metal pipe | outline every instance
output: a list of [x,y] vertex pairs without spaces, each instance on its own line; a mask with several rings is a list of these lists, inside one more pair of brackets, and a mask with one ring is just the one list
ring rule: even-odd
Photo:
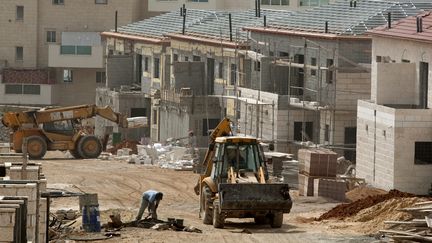
[[186,18],[187,10],[185,7],[183,10],[183,26],[182,33],[184,36],[185,32],[186,24]]
[[230,12],[229,15],[229,24],[230,38],[230,42],[234,41],[233,40],[232,31],[232,16]]
[[118,11],[115,11],[115,32],[118,32]]

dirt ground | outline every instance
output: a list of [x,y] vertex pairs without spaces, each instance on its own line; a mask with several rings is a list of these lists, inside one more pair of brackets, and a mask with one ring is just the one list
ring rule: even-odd
[[[62,159],[62,152],[50,153],[48,159],[42,160],[43,171],[48,180],[48,188],[60,189],[75,192],[97,193],[101,212],[101,223],[107,223],[109,214],[113,211],[119,211],[123,221],[133,220],[139,208],[141,193],[149,189],[155,189],[165,193],[158,210],[159,219],[176,218],[182,218],[187,226],[191,225],[201,229],[203,233],[194,233],[167,231],[156,231],[151,229],[131,228],[125,228],[120,231],[121,236],[106,240],[101,242],[213,242],[371,242],[375,239],[357,233],[357,222],[315,222],[309,218],[316,217],[338,204],[322,198],[307,198],[297,196],[297,191],[292,191],[293,203],[292,213],[284,215],[284,226],[279,229],[273,229],[268,226],[258,226],[253,223],[253,219],[240,220],[236,219],[227,219],[226,229],[215,229],[211,226],[204,225],[198,217],[199,205],[198,198],[192,190],[199,176],[192,172],[161,169],[156,167],[131,164],[123,161],[91,160],[76,160]],[[78,198],[57,198],[52,200],[51,213],[59,209],[66,209],[70,208],[78,210]]]

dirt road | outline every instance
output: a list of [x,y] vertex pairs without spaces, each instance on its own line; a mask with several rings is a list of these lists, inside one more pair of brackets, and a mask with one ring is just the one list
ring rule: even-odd
[[[142,192],[152,188],[164,192],[164,197],[158,209],[158,215],[160,219],[173,218],[183,218],[185,225],[192,225],[202,230],[203,234],[182,232],[162,231],[156,231],[149,229],[126,228],[121,231],[121,237],[102,242],[197,242],[201,241],[210,242],[346,242],[370,242],[371,238],[362,237],[343,225],[339,227],[330,227],[322,222],[311,222],[305,218],[316,217],[336,204],[322,199],[311,199],[299,198],[293,191],[294,204],[292,213],[285,215],[283,228],[273,229],[268,226],[256,226],[252,220],[243,220],[229,219],[225,229],[215,229],[211,226],[202,224],[198,216],[199,207],[198,198],[193,191],[198,175],[189,172],[181,172],[140,165],[128,164],[122,161],[86,160],[48,159],[42,161],[44,172],[48,180],[48,187],[78,192],[98,193],[100,208],[102,217],[101,218],[102,223],[107,222],[107,215],[113,210],[119,211],[124,221],[132,220],[136,215]],[[52,211],[62,208],[71,208],[78,209],[78,198],[60,198],[54,200],[52,204]],[[241,233],[242,229],[247,229],[250,233]],[[51,156],[61,157],[61,152]]]

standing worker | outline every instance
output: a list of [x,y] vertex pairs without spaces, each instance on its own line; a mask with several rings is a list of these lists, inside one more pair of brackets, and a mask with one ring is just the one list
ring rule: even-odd
[[146,208],[148,208],[149,214],[146,218],[150,216],[153,218],[151,219],[157,219],[157,215],[156,211],[160,201],[163,197],[163,193],[153,190],[147,190],[149,191],[144,192],[142,196],[141,206],[140,207],[136,220],[137,221],[141,220],[143,214]]

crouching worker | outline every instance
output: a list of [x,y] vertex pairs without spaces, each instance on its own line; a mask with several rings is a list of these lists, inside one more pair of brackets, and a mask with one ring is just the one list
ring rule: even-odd
[[157,215],[156,211],[158,207],[160,201],[163,197],[163,193],[153,190],[149,190],[145,192],[144,192],[142,196],[141,206],[140,207],[136,220],[137,221],[141,220],[141,219],[146,208],[148,208],[149,214],[146,218],[148,218],[150,215],[152,219],[157,219]]

